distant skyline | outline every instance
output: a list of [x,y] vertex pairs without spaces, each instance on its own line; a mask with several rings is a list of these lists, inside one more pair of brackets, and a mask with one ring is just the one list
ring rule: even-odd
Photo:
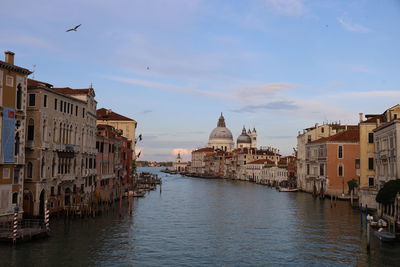
[[[366,114],[382,113],[386,109],[400,102],[400,34],[400,1],[346,0],[311,1],[307,0],[255,0],[251,1],[171,0],[108,1],[100,0],[76,1],[23,0],[2,3],[3,12],[0,27],[0,49],[15,51],[15,64],[35,71],[34,78],[61,87],[84,88],[93,83],[99,108],[107,108],[136,120],[138,124],[137,133],[142,133],[144,140],[138,143],[138,151],[142,150],[140,160],[172,161],[180,150],[186,161],[192,149],[206,145],[210,131],[216,126],[219,115],[223,111],[227,126],[233,133],[235,142],[243,126],[257,129],[258,145],[277,147],[285,156],[292,153],[298,131],[318,123],[337,121],[354,124],[358,123],[359,112]],[[77,31],[65,32],[82,23]]]

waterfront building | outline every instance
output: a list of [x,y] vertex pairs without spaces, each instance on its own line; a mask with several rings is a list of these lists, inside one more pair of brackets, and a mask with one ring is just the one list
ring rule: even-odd
[[97,128],[96,147],[97,151],[96,160],[97,165],[96,168],[97,173],[96,184],[96,196],[97,196],[104,201],[109,201],[115,199],[123,192],[131,186],[132,173],[131,168],[131,160],[130,155],[132,154],[131,147],[131,141],[122,135],[122,131],[114,128],[113,126],[109,125],[98,124]]
[[96,102],[94,89],[90,87],[86,89],[54,88],[51,84],[29,79],[28,84],[28,95],[26,135],[26,170],[24,183],[24,206],[25,214],[31,216],[42,216],[44,212],[44,206],[45,200],[49,200],[50,212],[57,212],[78,205],[87,203],[94,188],[96,172],[95,168],[96,152],[95,146],[96,130]]
[[306,179],[308,183],[312,184],[312,191],[314,194],[329,195],[343,195],[348,193],[348,186],[347,182],[353,179],[357,181],[359,180],[359,130],[352,128],[341,132],[334,135],[309,142],[306,146],[306,156],[305,160],[306,168]]
[[384,123],[389,122],[395,118],[400,118],[400,105],[396,105],[388,109],[383,114],[371,114],[365,115],[366,120],[363,120],[363,114],[360,112],[360,121],[359,125],[360,127],[360,184],[359,199],[360,205],[365,208],[374,209],[378,208],[375,200],[377,192],[378,186],[375,180],[376,174],[376,166],[377,162],[376,155],[374,131],[379,126]]
[[12,219],[15,207],[19,207],[19,214],[23,214],[22,202],[23,204],[23,179],[25,171],[25,151],[26,119],[27,91],[27,76],[32,73],[27,69],[18,66],[14,64],[14,53],[6,50],[5,55],[5,61],[0,61],[0,143],[0,221],[6,221]]
[[268,180],[266,179],[267,177],[266,176],[262,177],[262,170],[265,168],[274,166],[275,164],[274,162],[268,159],[257,159],[259,160],[252,161],[247,164],[245,168],[246,170],[246,176],[248,181],[259,183],[263,180]]
[[309,192],[313,192],[313,182],[307,179],[306,154],[306,145],[311,142],[322,138],[331,136],[343,131],[344,131],[348,128],[356,128],[359,126],[350,125],[346,126],[339,123],[332,123],[330,124],[324,124],[322,125],[316,124],[312,127],[304,129],[302,133],[299,131],[297,138],[297,176],[297,188],[304,191]]
[[204,159],[206,154],[210,152],[212,152],[215,150],[211,147],[207,147],[203,148],[200,148],[192,151],[192,155],[191,166],[190,172],[194,174],[204,174],[205,172],[205,163]]
[[[391,180],[395,180],[400,178],[400,142],[399,144],[400,136],[400,114],[396,112],[389,112],[387,119],[389,121],[378,126],[374,131],[376,155],[376,173],[375,178],[378,192],[384,185],[384,184]],[[391,221],[389,222],[397,222],[399,213],[397,208],[400,204],[400,200],[397,196],[393,204],[387,205],[377,204],[378,213]]]
[[177,157],[174,163],[173,164],[173,170],[177,172],[185,172],[189,169],[187,169],[188,165],[188,162],[185,162],[183,161],[181,156],[179,152],[177,156]]
[[[136,121],[132,119],[122,115],[115,112],[110,109],[101,108],[97,110],[97,124],[101,124],[110,125],[117,129],[122,130],[122,135],[128,139],[132,141],[132,151],[135,151],[136,141],[136,137],[135,137],[137,125]],[[132,158],[136,159],[136,155],[134,153]]]
[[270,163],[264,167],[261,172],[260,182],[264,184],[269,184],[274,186],[278,186],[282,184],[283,182],[287,182],[288,178],[287,164],[286,166],[284,162],[276,162],[273,164]]

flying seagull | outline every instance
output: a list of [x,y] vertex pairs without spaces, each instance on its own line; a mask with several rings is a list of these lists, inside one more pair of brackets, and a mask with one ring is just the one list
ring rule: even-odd
[[73,28],[68,29],[66,32],[74,31],[78,31],[76,30],[83,24],[80,24],[78,25]]

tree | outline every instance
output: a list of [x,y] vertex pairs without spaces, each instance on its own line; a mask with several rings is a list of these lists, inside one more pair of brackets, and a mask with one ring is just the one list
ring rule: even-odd
[[400,192],[400,180],[398,179],[394,180],[392,180],[384,184],[384,185],[379,191],[376,197],[376,201],[379,203],[384,204],[389,204],[393,203],[398,192]]
[[354,193],[354,189],[358,187],[358,185],[356,179],[351,179],[353,180],[350,180],[347,182],[349,191],[349,195],[353,190]]

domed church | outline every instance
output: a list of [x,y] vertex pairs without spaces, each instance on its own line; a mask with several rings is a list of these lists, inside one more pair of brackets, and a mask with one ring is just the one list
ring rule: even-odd
[[232,150],[234,146],[233,137],[231,131],[226,127],[225,120],[221,112],[217,125],[217,127],[213,129],[209,137],[208,147],[212,147],[214,149],[220,149],[224,151],[232,151]]
[[[209,137],[208,147],[215,149],[220,149],[229,152],[233,150],[234,146],[233,137],[231,132],[226,126],[224,117],[221,112],[216,128],[214,128]],[[257,148],[257,133],[254,127],[252,132],[249,128],[248,132],[247,134],[244,126],[242,132],[242,133],[237,139],[237,148]]]

